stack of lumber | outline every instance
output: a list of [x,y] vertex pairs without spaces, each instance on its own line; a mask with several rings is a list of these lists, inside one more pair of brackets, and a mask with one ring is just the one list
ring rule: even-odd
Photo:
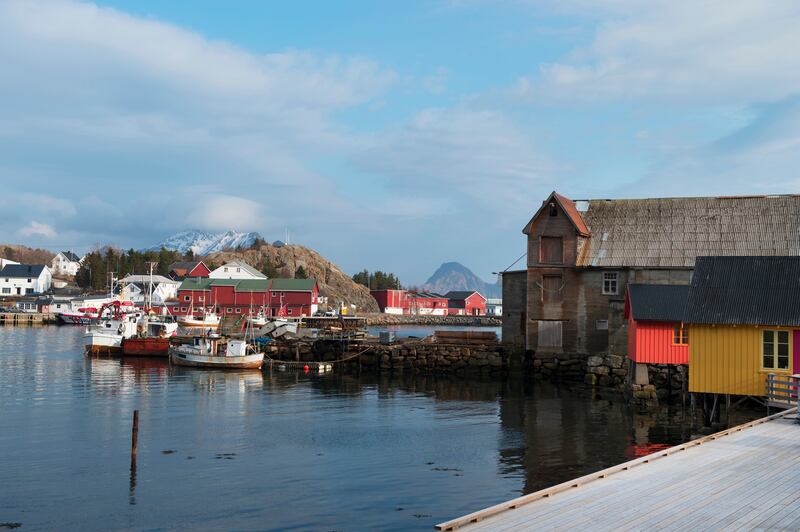
[[499,341],[495,332],[467,331],[444,331],[436,330],[435,335],[436,343],[448,344],[471,345],[478,345],[495,344]]

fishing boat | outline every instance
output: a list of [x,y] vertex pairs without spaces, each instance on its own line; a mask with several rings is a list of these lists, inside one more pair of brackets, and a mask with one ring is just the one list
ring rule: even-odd
[[262,327],[266,324],[268,320],[263,308],[255,315],[250,315],[248,318],[248,323],[256,327]]
[[195,336],[190,344],[171,345],[169,349],[170,360],[174,365],[185,366],[224,369],[259,369],[262,365],[264,357],[264,352],[256,352],[254,348],[244,340],[227,340],[214,333],[204,336]]
[[[87,327],[84,336],[86,352],[92,354],[110,354],[122,352],[123,339],[135,336],[137,329],[137,323],[141,317],[141,313],[124,309],[118,300],[104,305],[99,311],[95,323]],[[108,318],[104,317],[107,309],[110,313]]]
[[202,312],[198,314],[193,313],[185,316],[178,317],[177,322],[181,327],[192,328],[202,328],[209,329],[207,328],[215,329],[219,327],[221,317],[211,310],[210,312]]
[[178,325],[171,317],[152,314],[142,317],[137,325],[137,332],[136,336],[124,339],[122,343],[122,351],[124,355],[133,356],[158,356],[167,357],[169,353],[170,339],[177,331]]
[[56,317],[59,323],[67,325],[90,325],[97,317],[97,309],[93,307],[86,307],[82,308],[79,308],[77,312],[65,312],[57,313]]

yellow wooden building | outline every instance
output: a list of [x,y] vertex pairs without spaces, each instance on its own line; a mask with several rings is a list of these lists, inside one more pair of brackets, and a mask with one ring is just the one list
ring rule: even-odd
[[800,371],[800,257],[698,257],[696,264],[684,319],[689,326],[689,392],[761,396],[766,396],[767,374],[789,375]]

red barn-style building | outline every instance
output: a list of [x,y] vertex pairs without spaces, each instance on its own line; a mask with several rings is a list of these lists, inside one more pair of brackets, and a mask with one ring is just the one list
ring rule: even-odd
[[172,308],[174,314],[185,315],[203,308],[214,311],[223,316],[257,314],[263,309],[267,315],[296,317],[311,316],[318,308],[319,291],[317,282],[313,279],[226,279],[186,278],[178,289],[178,305]]
[[628,357],[637,364],[688,364],[688,328],[682,322],[690,286],[683,285],[629,284],[623,313],[628,325]]
[[481,316],[486,314],[486,306],[487,298],[476,291],[451,291],[443,296],[448,299],[448,314],[455,315],[462,315]]
[[388,289],[381,289],[379,290],[370,290],[370,293],[377,302],[380,312],[390,314],[409,314],[408,292],[406,290]]
[[210,273],[210,269],[201,261],[191,261],[187,262],[176,262],[169,265],[169,276],[174,280],[181,281],[187,278],[193,277],[198,278],[207,278]]

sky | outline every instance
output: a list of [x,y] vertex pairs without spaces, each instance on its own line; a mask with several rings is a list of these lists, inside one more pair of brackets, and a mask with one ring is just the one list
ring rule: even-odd
[[421,284],[444,261],[459,261],[488,281],[526,252],[523,227],[552,189],[574,199],[675,196],[797,193],[800,182],[800,4],[794,1],[638,0],[489,1],[467,0],[311,2],[114,0],[95,3],[66,0],[3,0],[0,13],[0,241],[83,253],[98,245],[145,248],[182,229],[258,231],[268,240],[282,239],[288,229],[293,242],[313,248],[351,273],[364,269],[395,272],[405,284]]

